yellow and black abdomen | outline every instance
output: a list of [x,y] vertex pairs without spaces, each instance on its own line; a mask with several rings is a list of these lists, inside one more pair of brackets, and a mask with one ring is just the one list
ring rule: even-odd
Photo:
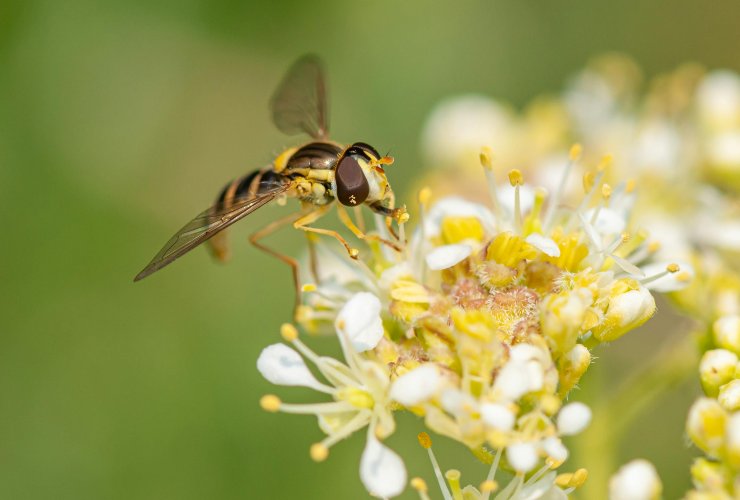
[[[272,191],[290,181],[283,176],[274,172],[271,167],[254,171],[229,183],[222,189],[213,206],[213,212],[224,212],[238,203]],[[215,235],[208,241],[209,247],[214,257],[221,261],[227,261],[230,255],[228,243],[228,230],[224,229]]]

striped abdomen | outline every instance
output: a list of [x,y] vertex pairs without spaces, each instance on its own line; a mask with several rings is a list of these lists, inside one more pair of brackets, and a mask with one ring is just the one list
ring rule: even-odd
[[[252,172],[229,183],[222,190],[213,206],[213,211],[220,212],[228,209],[238,202],[269,192],[284,185],[289,180],[269,168]],[[229,258],[228,235],[228,230],[224,229],[208,240],[209,246],[213,254],[218,260],[225,261]]]

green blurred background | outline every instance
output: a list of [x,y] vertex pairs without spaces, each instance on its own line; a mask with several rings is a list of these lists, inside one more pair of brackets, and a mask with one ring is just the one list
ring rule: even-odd
[[[3,292],[0,343],[0,499],[364,498],[358,475],[361,435],[335,447],[327,463],[313,464],[307,448],[321,437],[314,418],[265,414],[258,407],[259,396],[273,389],[256,374],[255,361],[262,347],[277,340],[278,325],[290,317],[293,297],[288,269],[246,245],[247,232],[284,212],[278,207],[265,209],[235,230],[236,256],[228,266],[214,265],[201,250],[139,284],[130,280],[175,229],[206,206],[226,180],[263,165],[290,142],[270,125],[266,102],[284,71],[297,56],[310,50],[323,55],[329,68],[333,136],[340,141],[364,140],[392,153],[398,159],[390,174],[396,191],[403,194],[422,170],[417,141],[426,115],[440,98],[475,90],[520,105],[539,93],[559,90],[567,78],[593,56],[611,49],[629,53],[652,75],[690,59],[712,67],[740,68],[737,25],[740,3],[728,0],[622,1],[509,0],[505,1],[241,2],[233,0],[137,1],[0,1],[0,200],[7,232],[0,248]],[[688,487],[689,450],[683,432],[683,417],[698,388],[689,378],[646,406],[619,447],[618,462],[641,456],[654,460],[664,480],[667,498],[675,498]],[[659,346],[677,341],[678,329],[645,329],[601,351],[580,399],[587,399],[645,364]],[[414,439],[420,423],[413,417],[399,416],[399,430],[389,443],[405,457],[410,474],[430,478],[430,466]],[[439,439],[434,443],[444,467],[462,467],[465,479],[477,485],[486,473],[460,447]],[[302,245],[301,236],[286,230],[272,240],[278,246]],[[308,391],[280,390],[280,394],[293,401],[311,400]],[[316,349],[332,352],[333,341],[318,339]]]

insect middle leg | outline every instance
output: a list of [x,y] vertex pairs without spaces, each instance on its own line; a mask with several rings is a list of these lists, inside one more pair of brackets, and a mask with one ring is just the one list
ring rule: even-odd
[[297,260],[289,256],[282,254],[267,246],[261,243],[260,240],[273,233],[280,228],[286,225],[294,222],[301,218],[301,214],[294,213],[272,222],[262,228],[249,236],[250,243],[257,248],[287,264],[291,267],[295,289],[295,305],[294,310],[297,310],[300,303],[301,290],[299,276],[299,264]]
[[324,205],[302,216],[293,223],[294,228],[302,230],[307,232],[325,235],[333,237],[343,245],[350,257],[356,260],[358,257],[359,251],[355,248],[351,247],[347,241],[336,231],[320,228],[311,227],[308,225],[315,222],[324,215],[331,209],[331,205]]

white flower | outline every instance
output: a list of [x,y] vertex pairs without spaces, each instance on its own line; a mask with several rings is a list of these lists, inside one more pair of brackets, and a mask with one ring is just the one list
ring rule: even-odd
[[660,498],[662,490],[662,485],[654,466],[646,460],[642,459],[638,459],[632,461],[621,467],[617,473],[610,479],[609,486],[609,496],[610,500],[651,500]]
[[564,406],[560,411],[558,415],[557,422],[558,430],[561,435],[574,435],[580,433],[590,422],[592,414],[590,408],[586,405],[580,402],[575,402]]
[[368,438],[360,463],[360,477],[365,487],[372,495],[383,498],[390,498],[400,495],[406,487],[407,475],[403,461],[398,455],[375,438],[372,433],[368,433]]
[[426,401],[435,395],[441,386],[442,378],[436,365],[432,364],[424,364],[404,374],[394,381],[391,387],[390,394],[390,398],[406,406],[414,406]]
[[472,246],[465,244],[451,244],[438,247],[426,255],[426,263],[431,270],[440,270],[452,267],[466,259],[472,252]]
[[344,306],[338,314],[335,324],[338,331],[343,332],[351,343],[354,350],[358,352],[363,352],[374,348],[383,336],[384,332],[382,321],[380,316],[381,306],[380,300],[370,292],[361,292],[354,295]]
[[531,470],[536,466],[539,459],[536,446],[532,443],[526,442],[520,442],[509,445],[506,449],[506,455],[510,464],[516,471],[525,473]]
[[322,391],[326,390],[326,386],[320,383],[308,369],[304,361],[298,353],[284,344],[273,344],[263,349],[258,359],[257,364],[258,369],[265,379],[276,385],[293,386],[303,386]]

